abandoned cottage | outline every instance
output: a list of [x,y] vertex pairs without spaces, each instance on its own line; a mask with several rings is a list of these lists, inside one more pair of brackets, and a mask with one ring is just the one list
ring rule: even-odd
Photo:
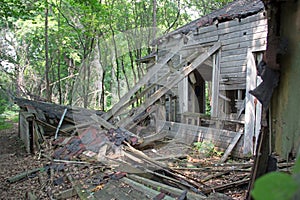
[[[261,103],[248,93],[262,83],[257,71],[258,64],[262,61],[267,41],[267,20],[263,3],[258,0],[237,0],[221,9],[194,21],[156,40],[157,52],[141,59],[140,62],[148,63],[148,71],[153,73],[149,83],[156,85],[148,99],[164,91],[158,104],[162,105],[156,115],[156,125],[158,130],[167,130],[176,134],[180,132],[188,137],[196,138],[202,141],[211,141],[222,149],[226,149],[234,137],[238,142],[234,152],[238,155],[252,154],[255,149],[255,142],[260,130],[261,116]],[[168,88],[163,90],[160,88]]]
[[[233,155],[241,157],[255,153],[255,145],[260,129],[262,105],[248,92],[255,88],[261,83],[261,79],[258,75],[257,68],[262,59],[266,49],[267,31],[267,19],[263,3],[258,0],[253,1],[247,0],[237,0],[220,9],[213,12],[153,41],[157,51],[137,61],[147,64],[147,72],[132,89],[127,92],[107,113],[101,113],[101,119],[95,120],[103,122],[109,127],[120,127],[135,133],[139,132],[137,125],[148,116],[152,116],[152,125],[156,127],[154,138],[161,138],[165,136],[174,138],[184,143],[191,144],[196,141],[201,142],[209,141],[222,151],[228,150]],[[56,131],[62,126],[62,130],[75,130],[69,127],[75,123],[76,130],[89,124],[94,121],[87,116],[84,123],[83,117],[72,113],[72,108],[68,108],[68,112],[64,114],[64,108],[59,108],[51,122],[52,128],[59,127]],[[40,126],[45,117],[39,117],[39,113],[29,111],[33,107],[21,100],[18,104],[26,110],[20,117],[22,132],[26,132],[28,125],[25,119],[35,117],[39,119]],[[134,101],[142,97],[144,101],[140,106],[127,112]],[[44,106],[37,107],[48,115],[55,110]],[[113,122],[116,117],[120,120],[112,126],[105,121]]]
[[[189,23],[182,27],[153,41],[154,52],[147,56],[139,59],[138,62],[143,63],[147,66],[147,72],[108,112],[104,112],[41,102],[37,102],[18,98],[14,99],[20,107],[20,136],[24,140],[27,151],[31,152],[37,149],[44,139],[44,135],[55,133],[55,144],[57,148],[53,154],[53,159],[64,160],[79,159],[83,156],[92,157],[103,163],[117,162],[117,171],[139,174],[149,173],[162,179],[167,178],[154,171],[158,169],[176,175],[165,169],[165,165],[143,154],[136,150],[132,150],[132,146],[144,151],[146,146],[160,140],[168,138],[167,147],[161,150],[155,149],[161,157],[155,159],[173,158],[177,156],[186,156],[186,151],[193,142],[210,142],[220,151],[225,152],[219,162],[224,162],[230,154],[236,157],[252,156],[256,152],[257,141],[261,127],[263,112],[262,102],[249,93],[254,90],[263,82],[260,71],[264,64],[265,52],[267,48],[268,22],[266,11],[263,3],[259,0],[236,0],[224,7]],[[190,199],[204,199],[206,194],[210,194],[211,188],[202,194],[197,186],[192,182],[184,183],[176,180],[177,187],[188,188],[191,192],[187,193]],[[109,191],[112,198],[116,195],[112,187],[107,186],[103,191],[98,191],[99,195]],[[138,107],[132,108],[132,103],[139,99],[141,103]],[[185,191],[177,190],[176,195],[181,195]],[[248,183],[249,179],[243,180],[242,184]],[[58,137],[58,134],[71,137]],[[183,176],[174,176],[180,180]],[[156,196],[156,192],[149,196]]]

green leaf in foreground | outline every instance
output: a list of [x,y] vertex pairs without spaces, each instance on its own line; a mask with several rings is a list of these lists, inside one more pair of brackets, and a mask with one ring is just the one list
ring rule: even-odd
[[292,198],[297,190],[299,186],[295,180],[289,175],[284,173],[278,172],[273,172],[263,176],[258,179],[257,180],[254,185],[254,189],[252,193],[253,198],[256,200],[287,200]]

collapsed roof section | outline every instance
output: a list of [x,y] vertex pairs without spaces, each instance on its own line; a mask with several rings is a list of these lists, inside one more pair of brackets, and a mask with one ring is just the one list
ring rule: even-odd
[[155,40],[153,44],[159,44],[163,42],[163,40],[164,40],[177,34],[186,34],[192,31],[196,31],[198,28],[211,25],[215,23],[216,24],[218,23],[228,21],[237,18],[241,19],[254,14],[258,13],[263,10],[264,10],[264,5],[262,1],[260,0],[235,0],[224,7],[209,14],[193,21],[159,38]]

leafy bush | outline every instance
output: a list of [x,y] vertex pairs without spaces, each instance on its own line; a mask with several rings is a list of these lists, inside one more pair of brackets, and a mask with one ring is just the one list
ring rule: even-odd
[[1,99],[3,98],[1,96],[0,103],[0,114],[5,113],[3,112],[7,109],[6,108],[7,103],[5,99]]

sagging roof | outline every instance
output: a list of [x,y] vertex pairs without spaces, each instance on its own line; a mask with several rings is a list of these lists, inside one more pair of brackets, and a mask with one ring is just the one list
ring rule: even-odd
[[173,35],[183,33],[181,34],[186,34],[197,29],[198,28],[206,26],[211,25],[216,21],[221,22],[227,21],[238,18],[244,18],[251,15],[255,14],[263,10],[264,10],[264,5],[262,1],[260,0],[235,0],[224,7],[211,13],[207,15],[197,19],[175,30],[164,36],[164,37],[168,37]]

